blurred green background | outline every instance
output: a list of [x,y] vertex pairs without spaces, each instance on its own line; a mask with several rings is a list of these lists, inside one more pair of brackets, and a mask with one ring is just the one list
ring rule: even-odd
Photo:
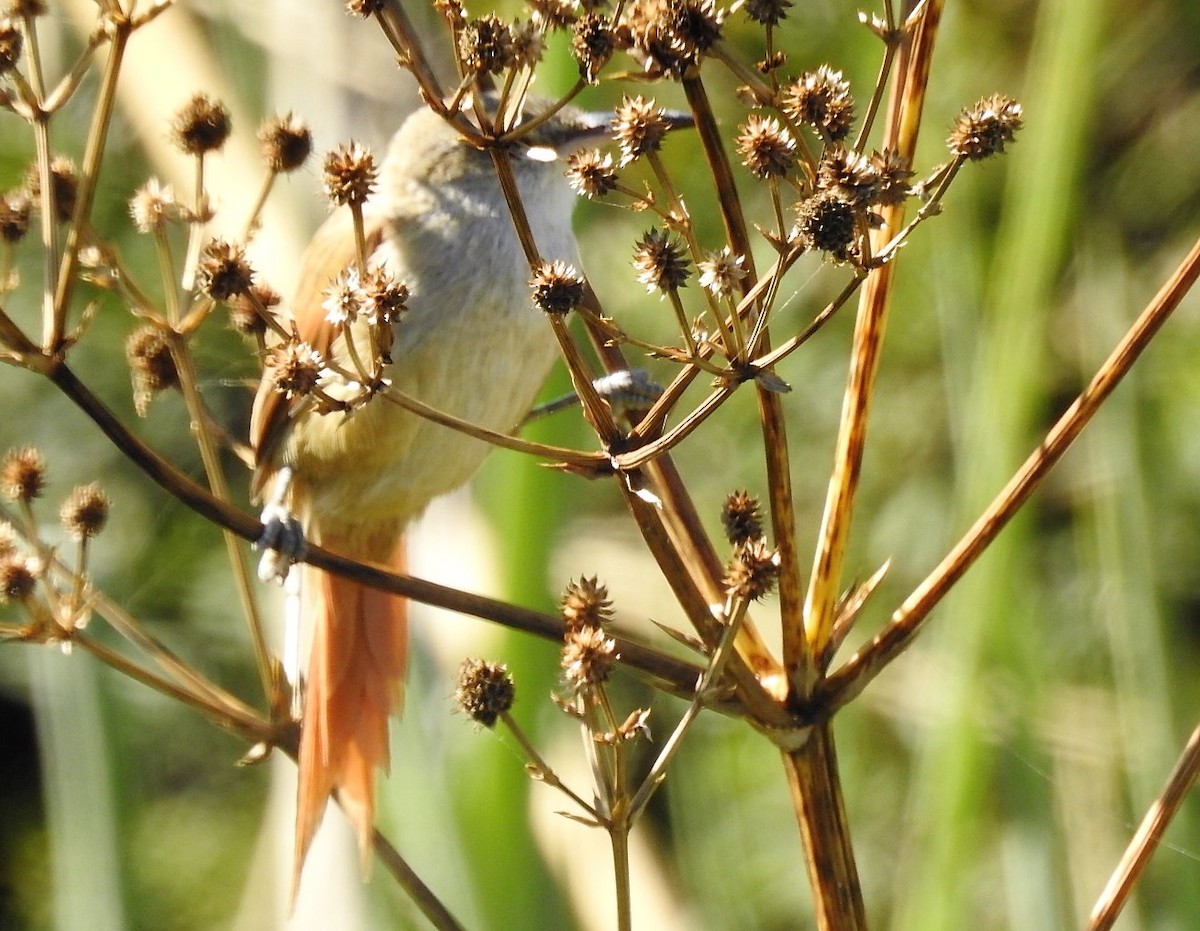
[[[845,792],[872,927],[906,930],[1079,928],[1198,717],[1200,644],[1200,299],[1191,297],[1033,501],[940,609],[921,640],[836,721]],[[860,579],[893,560],[850,645],[871,635],[974,518],[1082,386],[1200,229],[1200,4],[1193,0],[1006,2],[948,2],[936,57],[917,171],[945,160],[945,134],[959,109],[997,90],[1023,102],[1027,125],[1007,157],[963,170],[940,217],[920,230],[902,255],[847,571]],[[0,650],[0,928],[180,931],[282,927],[290,836],[289,764],[235,768],[246,748],[187,711],[75,655],[13,645]],[[511,740],[475,730],[450,707],[454,668],[466,654],[508,662],[518,679],[518,715],[564,777],[586,787],[576,730],[548,700],[558,670],[555,648],[441,612],[419,609],[407,717],[396,725],[393,775],[381,785],[383,828],[468,928],[611,928],[611,867],[602,837],[552,814],[564,802],[526,778]],[[188,165],[165,145],[169,117],[197,89],[233,107],[235,139],[212,166],[219,223],[237,229],[260,177],[252,136],[260,117],[292,108],[311,122],[321,151],[352,135],[378,149],[413,98],[374,27],[345,17],[334,0],[184,3],[135,38],[112,140],[95,219],[144,282],[154,281],[152,247],[134,233],[124,204],[149,174],[186,179]],[[633,889],[638,927],[770,930],[811,926],[801,848],[777,756],[767,742],[734,721],[703,716],[636,837]],[[31,374],[0,366],[0,448],[37,443],[51,464],[44,518],[52,535],[57,500],[76,483],[100,478],[115,504],[94,556],[96,583],[220,683],[255,701],[257,682],[218,534],[129,468],[77,412]],[[597,573],[610,586],[622,628],[653,640],[652,621],[682,623],[611,486],[547,471],[513,454],[496,453],[470,491],[436,505],[417,532],[413,561],[417,573],[547,610],[569,578]],[[853,315],[847,311],[779,370],[795,390],[785,398],[804,551],[816,537],[840,408]],[[608,311],[636,334],[669,338],[670,309],[639,291],[628,258],[648,219],[589,202],[578,211],[584,264]],[[723,495],[736,488],[765,492],[754,400],[744,392],[678,451],[680,469],[713,530]],[[380,869],[361,886],[347,841],[333,832],[293,926],[333,929],[423,927]],[[1189,799],[1120,924],[1121,929],[1200,928],[1200,804]],[[866,101],[882,50],[845,4],[801,2],[778,31],[792,73],[831,62]],[[297,250],[322,216],[317,163],[279,188],[254,258],[270,282],[290,289]],[[195,344],[208,400],[222,421],[243,435],[255,362],[237,336],[213,321]],[[72,363],[122,416],[134,421],[121,345],[134,320],[104,295],[99,314]],[[777,334],[800,328],[842,283],[845,273],[810,259],[791,273]],[[161,398],[136,429],[173,462],[200,473],[178,397]],[[93,5],[55,2],[41,24],[52,71],[72,61]],[[706,244],[720,239],[691,141],[671,139],[667,151]],[[34,149],[17,118],[0,112],[0,189],[17,185]],[[79,158],[95,84],[53,126],[55,150]],[[681,707],[628,680],[619,693],[622,708],[653,702],[654,736],[663,738]],[[35,242],[16,253],[25,287],[4,304],[22,322],[37,314]],[[743,117],[730,78],[711,62],[704,71],[730,137]],[[575,76],[555,39],[539,87],[561,91]],[[558,442],[588,442],[574,415],[559,416],[535,431]],[[760,53],[758,33],[737,12],[726,33],[749,61]],[[586,106],[612,106],[623,90],[618,83],[585,93]],[[771,223],[747,173],[738,171],[748,205]],[[682,102],[674,87],[651,89],[667,105]],[[773,605],[754,612],[769,632]]]

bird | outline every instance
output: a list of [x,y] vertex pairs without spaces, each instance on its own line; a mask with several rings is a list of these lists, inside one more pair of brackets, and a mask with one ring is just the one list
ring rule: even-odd
[[[529,409],[559,352],[552,329],[530,300],[530,261],[519,241],[489,153],[468,143],[451,123],[428,107],[409,115],[393,137],[380,167],[377,188],[362,208],[369,267],[381,269],[408,289],[406,309],[391,329],[385,378],[390,385],[442,411],[492,430],[509,431]],[[377,398],[348,412],[288,399],[265,374],[255,398],[251,419],[255,494],[263,498],[272,487],[276,510],[264,518],[271,547],[281,538],[270,522],[295,519],[306,539],[350,557],[405,571],[404,532],[433,499],[466,483],[490,450],[486,443]],[[332,794],[336,795],[356,833],[365,871],[372,848],[376,771],[389,767],[388,721],[401,708],[408,655],[407,609],[402,597],[305,565],[300,588],[300,622],[312,631],[300,720],[293,898],[308,851]],[[572,226],[575,197],[563,173],[562,158],[605,138],[611,116],[564,107],[507,147],[534,240],[543,260],[580,264]],[[325,295],[332,281],[355,263],[355,233],[350,211],[338,211],[317,230],[302,259],[292,309],[296,336],[343,370],[354,369],[343,333],[329,318]],[[361,388],[343,379],[324,386],[325,393],[340,399]],[[366,346],[372,338],[362,320],[349,324],[356,346]],[[546,113],[547,102],[529,98],[522,119]]]

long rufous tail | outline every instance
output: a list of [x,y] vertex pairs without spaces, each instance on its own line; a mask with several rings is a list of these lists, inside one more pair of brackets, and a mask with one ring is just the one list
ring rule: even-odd
[[[388,718],[401,707],[407,660],[407,600],[307,566],[302,591],[302,615],[312,622],[313,637],[307,676],[298,761],[299,772],[293,884],[293,902],[306,855],[322,818],[328,800],[336,790],[341,805],[357,833],[364,869],[369,865],[372,846],[375,770],[389,767]],[[400,540],[390,564],[400,572],[404,566],[404,545]]]

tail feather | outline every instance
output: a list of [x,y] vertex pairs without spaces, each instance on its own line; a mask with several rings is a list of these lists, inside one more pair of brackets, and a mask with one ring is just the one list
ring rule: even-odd
[[[407,658],[407,600],[316,569],[307,568],[302,596],[305,616],[313,622],[313,637],[307,677],[298,764],[299,772],[293,887],[294,896],[307,852],[323,816],[327,801],[336,790],[340,803],[357,833],[364,870],[369,866],[374,818],[374,788],[376,768],[389,769],[388,718],[401,707]],[[403,542],[391,562],[394,568],[403,569]]]

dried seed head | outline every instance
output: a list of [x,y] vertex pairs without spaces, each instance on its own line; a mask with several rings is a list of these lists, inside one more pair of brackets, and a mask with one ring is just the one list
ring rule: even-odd
[[385,326],[397,322],[407,308],[406,303],[409,296],[409,289],[403,282],[399,281],[383,268],[378,267],[369,270],[362,281],[363,303],[360,311],[363,317],[373,326]]
[[465,8],[460,0],[433,0],[433,7],[447,22],[454,31],[460,30],[466,22]]
[[847,202],[859,207],[866,207],[876,203],[881,181],[878,170],[873,162],[865,156],[840,144],[827,147],[818,165],[817,190],[824,192],[832,192]]
[[325,364],[322,355],[308,343],[303,341],[290,341],[275,347],[269,352],[265,364],[266,374],[276,391],[283,394],[289,399],[310,394],[318,385]]
[[530,20],[526,22],[515,22],[512,28],[513,52],[513,64],[517,67],[527,67],[531,68],[541,61],[545,51],[545,42],[541,29],[534,21]]
[[755,175],[761,178],[773,178],[784,177],[792,171],[796,161],[796,143],[788,130],[781,127],[779,121],[774,118],[752,114],[741,128],[736,141],[737,150],[743,161],[743,165]]
[[601,627],[612,619],[612,607],[606,586],[598,582],[597,578],[582,577],[577,581],[571,581],[565,590],[560,601],[560,613],[568,629],[583,627]]
[[838,262],[851,260],[857,225],[857,215],[854,207],[833,192],[823,192],[801,202],[798,206],[798,217],[795,234],[804,248],[825,251]]
[[700,272],[699,285],[717,296],[726,296],[731,295],[747,274],[744,264],[744,256],[734,255],[728,246],[720,252],[713,252],[697,265]]
[[312,135],[305,123],[290,112],[284,115],[274,117],[264,122],[260,128],[258,134],[262,155],[270,171],[278,173],[291,172],[303,165],[311,153],[312,147]]
[[454,699],[460,709],[477,723],[489,728],[493,727],[500,716],[510,710],[515,700],[515,688],[513,680],[506,665],[468,658],[460,665]]
[[617,175],[610,155],[604,154],[596,149],[575,152],[568,156],[566,175],[571,186],[577,193],[590,198],[604,197],[617,186]]
[[910,169],[908,160],[892,149],[886,149],[882,152],[876,151],[871,155],[871,162],[879,177],[876,202],[885,205],[902,204],[911,194],[909,182],[915,173]]
[[29,17],[37,17],[45,14],[47,5],[41,0],[9,0],[4,11],[7,16],[18,18]]
[[684,287],[690,274],[684,247],[666,231],[650,229],[635,247],[633,264],[638,273],[638,281],[646,286],[648,291],[659,290],[665,291]]
[[[77,197],[79,181],[75,166],[69,158],[62,156],[56,156],[50,162],[51,195],[54,217],[61,222],[70,222],[73,213]],[[36,164],[31,164],[26,172],[25,185],[33,202],[38,205],[41,194],[41,179]]]
[[734,597],[749,600],[758,600],[773,591],[779,572],[779,554],[762,539],[756,539],[739,546],[732,561],[727,567],[724,582],[727,593]]
[[793,5],[792,0],[748,0],[744,5],[744,10],[751,19],[763,25],[775,26],[787,16],[787,12]]
[[255,303],[267,311],[281,303],[282,298],[280,294],[265,283],[255,283],[244,293],[237,295],[227,303],[230,325],[243,335],[256,336],[266,333],[267,324]]
[[171,128],[174,142],[185,153],[191,155],[201,155],[221,148],[231,133],[230,111],[221,103],[203,94],[197,94],[179,111],[172,122]]
[[634,49],[647,63],[647,71],[653,75],[670,74],[679,75],[698,63],[703,54],[720,38],[725,11],[717,7],[712,0],[635,0],[627,7],[623,23],[629,30]]
[[179,376],[167,339],[158,327],[146,326],[131,333],[125,344],[126,357],[131,370],[134,407],[139,416],[145,416],[150,403],[159,392],[179,385]]
[[325,291],[326,298],[322,305],[325,312],[325,320],[337,328],[356,320],[365,301],[365,294],[360,284],[359,272],[355,265],[343,270]]
[[38,574],[35,561],[14,552],[6,556],[0,558],[0,604],[12,601],[22,602],[32,595],[37,582]]
[[9,17],[0,18],[0,76],[14,69],[20,60],[23,47],[23,33],[17,20]]
[[957,157],[975,160],[983,159],[995,154],[1003,153],[1005,144],[1014,140],[1016,131],[1022,127],[1022,109],[1020,104],[1005,95],[995,94],[980,100],[973,107],[962,111],[947,142],[952,153]]
[[202,252],[197,268],[197,283],[202,291],[217,301],[227,301],[247,291],[253,284],[254,272],[247,259],[243,245],[228,242],[222,239],[208,241]]
[[575,267],[561,260],[542,264],[530,282],[534,304],[542,311],[549,314],[566,314],[578,307],[582,302],[585,290],[583,277]]
[[369,150],[355,141],[351,142],[329,153],[325,158],[323,183],[326,195],[334,205],[362,205],[375,189],[378,171],[374,157]]
[[384,0],[346,0],[346,5],[347,11],[351,14],[366,18],[382,11],[384,7]]
[[60,521],[70,536],[79,541],[83,541],[94,537],[102,531],[107,521],[111,503],[97,482],[76,487],[64,501],[60,509]]
[[603,683],[610,677],[614,662],[619,658],[614,640],[606,636],[602,628],[594,626],[568,627],[560,660],[565,682],[573,691],[578,692]]
[[23,188],[9,192],[0,197],[0,241],[11,243],[19,242],[29,230],[32,206],[29,196]]
[[162,185],[157,178],[151,178],[135,192],[129,203],[129,210],[135,225],[140,232],[147,233],[164,228],[168,220],[175,216],[177,209],[177,204],[173,190],[169,185]]
[[639,95],[635,98],[625,97],[621,105],[616,109],[612,123],[613,135],[621,150],[620,165],[624,165],[650,152],[657,152],[671,126],[663,110],[656,106],[653,99],[648,101]]
[[746,491],[738,490],[728,496],[722,507],[721,518],[727,539],[736,547],[764,538],[760,502]]
[[816,71],[806,72],[784,90],[782,101],[782,110],[795,121],[812,127],[828,141],[838,141],[848,136],[853,120],[854,102],[849,85],[843,78],[841,72],[835,71],[826,65],[821,65]]
[[579,65],[580,75],[589,83],[597,83],[599,73],[612,57],[617,47],[617,41],[615,31],[608,17],[595,13],[587,13],[574,24],[572,42],[572,53]]
[[5,494],[12,500],[27,503],[40,496],[45,484],[45,463],[39,451],[30,445],[9,451],[0,464],[0,486]]
[[498,74],[515,64],[513,33],[509,26],[495,14],[489,14],[466,23],[459,34],[458,43],[459,54],[464,68],[467,72],[477,74]]
[[545,24],[547,29],[562,29],[572,24],[575,20],[574,5],[570,0],[528,0],[526,6],[530,9],[534,21]]

